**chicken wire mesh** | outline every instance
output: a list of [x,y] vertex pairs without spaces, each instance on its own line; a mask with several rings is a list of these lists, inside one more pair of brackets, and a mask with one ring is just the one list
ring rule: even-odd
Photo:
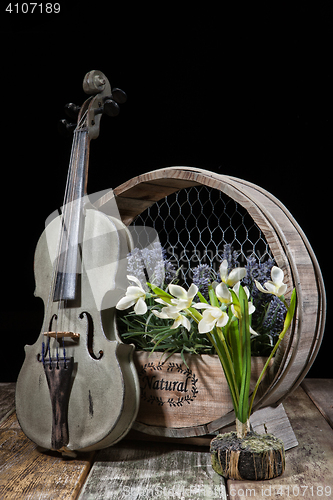
[[136,233],[137,245],[146,246],[151,233],[145,231],[144,227],[154,228],[158,235],[167,259],[175,265],[176,269],[181,269],[180,280],[187,285],[191,283],[193,269],[200,264],[207,264],[217,272],[221,261],[225,245],[231,245],[239,255],[238,259],[239,265],[243,265],[249,257],[254,257],[262,263],[267,257],[273,258],[269,246],[262,232],[245,208],[219,190],[210,188],[206,186],[195,186],[183,189],[158,201],[143,212],[132,222],[132,232]]

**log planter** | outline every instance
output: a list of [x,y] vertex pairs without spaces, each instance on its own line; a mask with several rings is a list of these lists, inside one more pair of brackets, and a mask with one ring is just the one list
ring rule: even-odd
[[[228,386],[219,359],[217,355],[185,355],[186,365],[180,354],[174,354],[167,359],[167,355],[161,352],[150,353],[143,351],[138,351],[133,355],[139,378],[141,394],[139,411],[133,428],[149,434],[176,437],[187,437],[208,434],[212,422],[229,413],[233,408],[232,402]],[[261,357],[252,357],[252,367],[251,386],[253,389],[267,358]]]
[[[290,298],[291,290],[296,287],[297,297],[296,313],[291,327],[281,343],[268,374],[261,385],[261,390],[257,395],[253,410],[272,405],[278,405],[298,387],[313,363],[321,343],[324,330],[326,311],[326,294],[320,268],[311,246],[304,233],[287,208],[272,194],[260,187],[247,181],[226,175],[217,174],[203,169],[188,167],[169,167],[146,173],[133,178],[116,188],[110,194],[110,198],[115,196],[122,221],[129,227],[137,217],[155,204],[181,190],[186,190],[194,186],[204,186],[208,189],[220,191],[226,198],[233,200],[244,209],[264,236],[277,265],[283,269],[288,287],[286,298]],[[221,407],[221,413],[215,420],[207,415],[206,423],[196,426],[195,435],[206,434],[228,425],[234,421],[234,411],[225,412]],[[192,214],[190,202],[184,209],[183,220],[185,225],[190,213],[194,224],[200,213]],[[101,211],[109,202],[108,196],[104,196],[96,205]],[[165,435],[174,436],[174,428],[165,427]],[[157,232],[163,229],[164,222],[163,217],[160,225],[153,223]],[[212,230],[207,237],[207,248],[214,235]],[[185,402],[185,407],[193,409],[194,404]],[[148,426],[137,421],[136,425],[146,432],[142,425]],[[200,210],[204,212],[204,204]]]
[[255,432],[251,431],[243,438],[238,438],[235,432],[226,433],[218,436],[211,441],[210,449],[212,461],[212,465],[215,471],[226,479],[243,480],[262,480],[271,479],[279,476],[285,471],[285,454],[283,442],[271,434],[260,435]]

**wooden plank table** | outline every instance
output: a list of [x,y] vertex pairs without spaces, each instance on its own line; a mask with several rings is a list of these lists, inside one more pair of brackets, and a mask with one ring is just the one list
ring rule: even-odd
[[209,447],[167,442],[158,443],[145,440],[127,439],[112,447],[91,454],[80,454],[75,458],[64,458],[53,452],[42,452],[22,432],[17,421],[14,409],[14,396],[15,384],[0,384],[0,499],[38,500],[47,499],[96,500],[121,499],[194,499],[198,500],[209,499],[281,498],[300,499],[333,498],[333,380],[305,379],[300,387],[285,401],[284,406],[297,438],[299,445],[286,452],[286,470],[282,476],[273,480],[256,482],[224,480],[211,469]]

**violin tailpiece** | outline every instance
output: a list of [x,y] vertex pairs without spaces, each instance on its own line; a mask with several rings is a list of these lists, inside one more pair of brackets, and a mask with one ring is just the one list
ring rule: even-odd
[[50,394],[52,409],[52,434],[51,439],[52,449],[59,450],[68,443],[69,439],[68,432],[68,407],[71,385],[71,381],[74,363],[74,358],[72,357],[69,359],[61,358],[57,359],[55,358],[45,361],[44,367]]

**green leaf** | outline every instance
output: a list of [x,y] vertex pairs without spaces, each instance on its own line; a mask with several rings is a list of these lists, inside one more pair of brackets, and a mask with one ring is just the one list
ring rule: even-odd
[[243,353],[243,371],[240,391],[239,406],[238,419],[244,424],[248,418],[249,404],[249,396],[251,373],[251,346],[249,324],[248,303],[248,299],[242,285],[239,288],[239,299],[241,315],[241,319],[239,320],[240,328],[240,336]]
[[209,290],[209,294],[210,302],[212,306],[219,307],[219,305],[220,305],[217,297],[213,288],[210,285]]
[[208,305],[208,302],[205,298],[201,293],[201,291],[200,293],[198,290],[197,295],[202,303],[207,303]]
[[152,291],[166,302],[170,303],[170,300],[173,299],[173,296],[168,293],[160,288],[151,283],[147,282],[147,284],[152,290]]

